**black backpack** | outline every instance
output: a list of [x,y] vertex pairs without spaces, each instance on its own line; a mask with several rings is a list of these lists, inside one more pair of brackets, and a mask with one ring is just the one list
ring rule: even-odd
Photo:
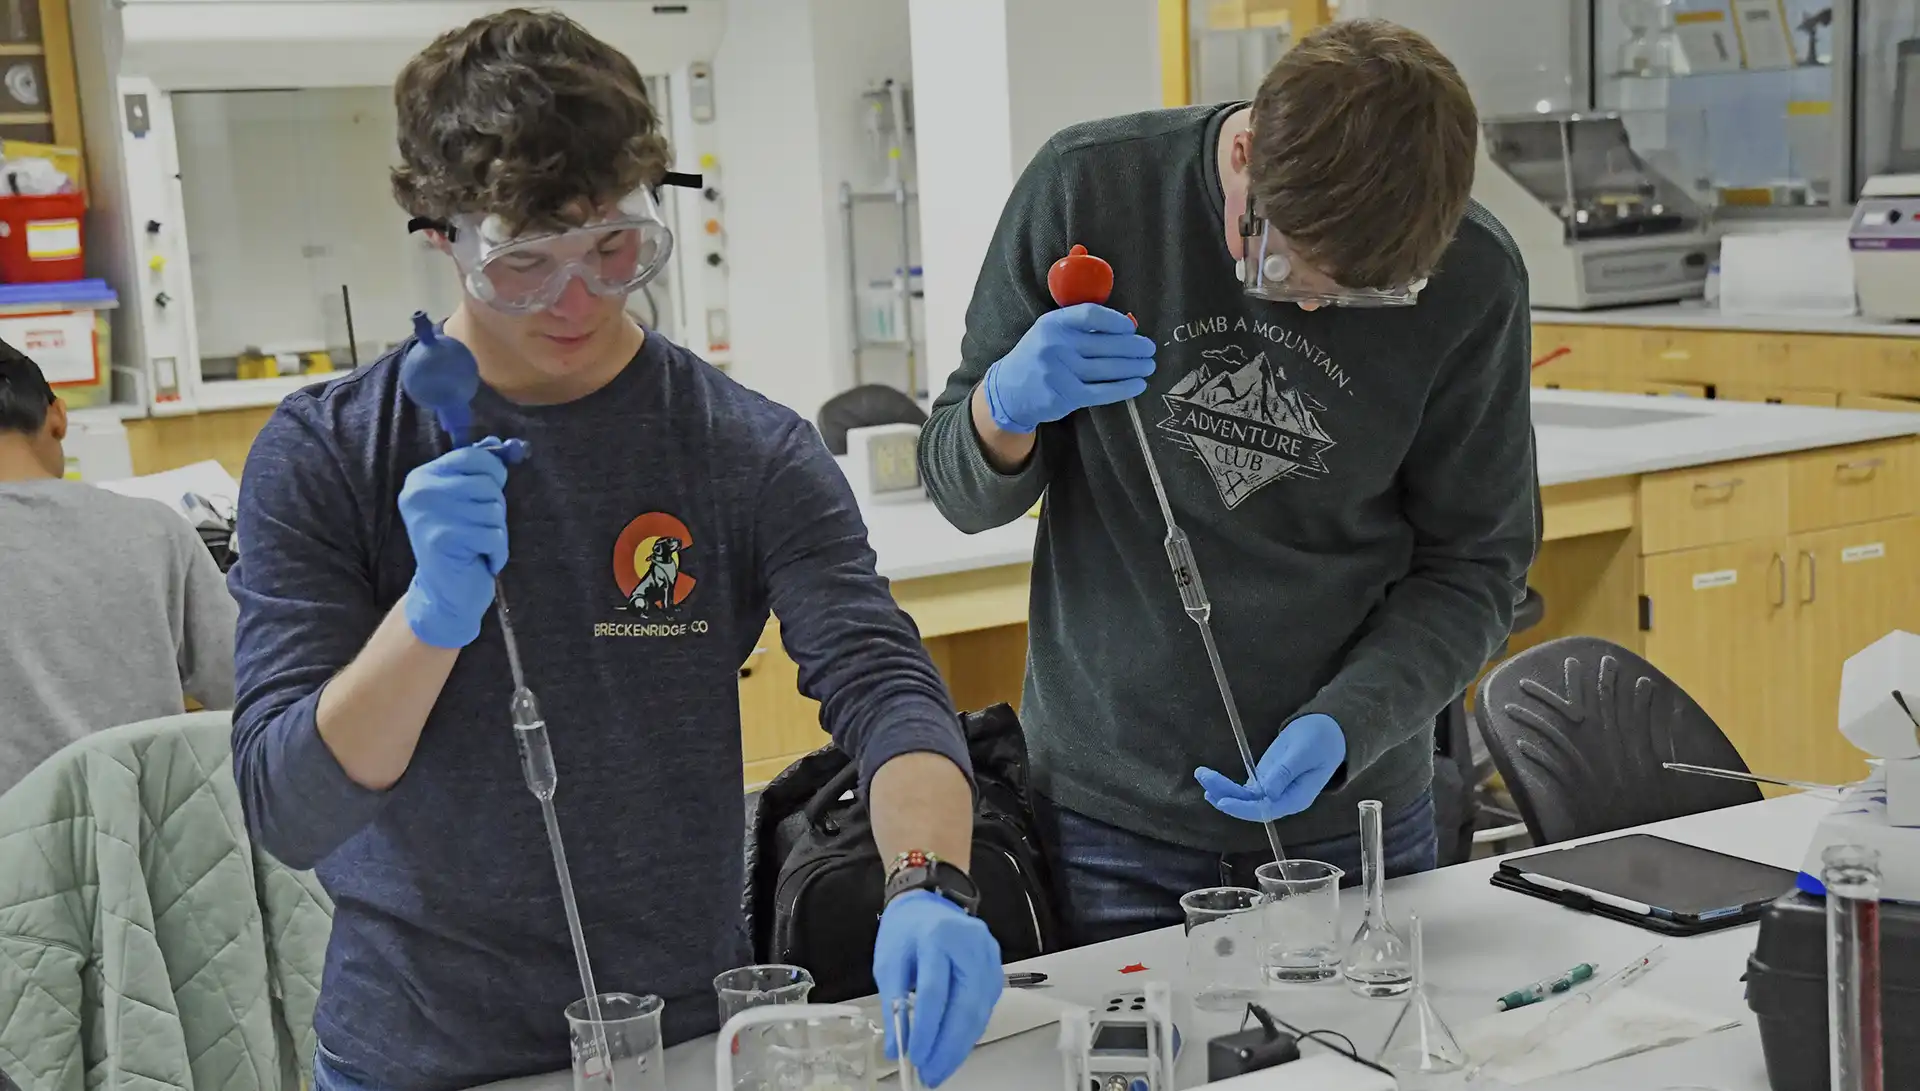
[[[746,904],[757,961],[800,965],[813,973],[813,1001],[838,1002],[873,994],[872,955],[883,900],[885,868],[875,844],[865,802],[855,792],[858,769],[840,750],[830,745],[800,759],[772,781],[760,797],[748,849]],[[1027,786],[1027,753],[1019,722],[1012,708],[1002,704],[962,717],[978,791],[974,826],[971,876],[982,893],[978,913],[998,941],[1005,962],[1027,959],[1058,949],[1058,930],[1044,860],[1035,834]]]

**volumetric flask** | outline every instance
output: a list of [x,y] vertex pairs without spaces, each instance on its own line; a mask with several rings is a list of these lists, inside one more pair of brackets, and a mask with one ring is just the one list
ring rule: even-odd
[[1250,888],[1220,887],[1194,891],[1179,899],[1185,916],[1188,985],[1195,1007],[1206,1011],[1232,1011],[1241,1009],[1261,996],[1262,894]]
[[1385,868],[1383,841],[1382,804],[1377,800],[1366,800],[1359,805],[1363,881],[1367,902],[1362,923],[1351,941],[1342,970],[1352,989],[1361,996],[1376,998],[1403,996],[1410,991],[1412,983],[1411,957],[1408,945],[1388,919],[1384,898]]
[[1338,975],[1342,957],[1340,927],[1339,886],[1345,872],[1330,864],[1303,858],[1263,864],[1256,871],[1257,882],[1266,902],[1262,910],[1264,942],[1262,964],[1266,980],[1275,983],[1321,982]]
[[666,1091],[660,1020],[665,1004],[656,996],[638,996],[622,993],[608,993],[572,1003],[564,1012],[569,1024],[575,1091]]

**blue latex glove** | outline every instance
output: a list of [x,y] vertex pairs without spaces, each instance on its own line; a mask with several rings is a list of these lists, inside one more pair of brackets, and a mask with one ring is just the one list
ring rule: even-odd
[[912,992],[914,996],[907,1054],[924,1084],[935,1088],[958,1069],[983,1033],[1005,983],[999,946],[987,926],[938,893],[923,890],[902,894],[889,903],[882,915],[874,954],[874,974],[883,1005],[887,1058],[899,1058],[891,1016],[893,1002]]
[[1302,716],[1287,725],[1258,761],[1255,779],[1243,785],[1207,767],[1198,768],[1195,775],[1209,803],[1224,814],[1250,822],[1270,822],[1304,811],[1313,803],[1346,759],[1347,749],[1343,730],[1331,716],[1317,713]]
[[417,639],[441,648],[460,648],[474,641],[494,596],[494,578],[508,562],[505,487],[508,460],[517,461],[525,449],[492,438],[456,449],[409,472],[399,498],[399,509],[416,557],[416,571],[405,597],[405,617]]
[[1008,354],[990,366],[982,385],[994,424],[1011,433],[1027,434],[1080,408],[1122,402],[1146,391],[1146,378],[1154,372],[1155,343],[1138,334],[1130,317],[1102,305],[1087,303],[1044,313]]

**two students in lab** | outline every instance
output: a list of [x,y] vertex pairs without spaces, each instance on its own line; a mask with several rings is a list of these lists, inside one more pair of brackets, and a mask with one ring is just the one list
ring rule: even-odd
[[[491,605],[496,574],[512,589],[519,642],[551,728],[581,915],[601,983],[662,995],[670,1043],[713,1030],[712,975],[751,958],[737,919],[741,872],[737,673],[772,611],[826,728],[859,765],[882,857],[895,862],[873,964],[883,996],[918,996],[908,1053],[930,1084],[950,1076],[980,1034],[1004,983],[996,944],[969,904],[970,766],[950,696],[875,566],[853,495],[811,426],[629,319],[622,302],[664,259],[668,237],[653,198],[669,154],[632,63],[563,17],[515,11],[485,17],[434,42],[399,77],[397,200],[459,269],[466,295],[445,326],[479,361],[473,434],[525,438],[533,456],[509,471],[490,450],[451,443],[399,389],[398,355],[282,403],[256,443],[242,482],[235,767],[252,833],[287,864],[315,867],[337,908],[317,1022],[319,1091],[444,1090],[567,1067],[563,1009],[579,992],[540,820],[502,721],[510,691]],[[1467,202],[1476,120],[1457,73],[1422,38],[1379,23],[1347,23],[1312,37],[1282,60],[1254,103],[1137,115],[1068,129],[1043,148],[1016,188],[976,293],[962,362],[921,442],[935,502],[968,529],[1015,518],[1046,491],[1025,712],[1048,835],[1076,939],[1103,938],[1177,919],[1176,898],[1260,843],[1250,819],[1284,817],[1292,844],[1337,863],[1351,849],[1352,799],[1389,801],[1389,852],[1403,870],[1432,864],[1433,824],[1424,725],[1502,634],[1529,553],[1524,275],[1499,225]],[[1205,666],[1184,637],[1125,422],[1100,406],[1148,391],[1170,488],[1221,606],[1214,612],[1250,724],[1269,747],[1251,784],[1192,769],[1231,760]],[[1044,274],[1075,241],[1114,261],[1121,282],[1113,300],[1149,333],[1216,316],[1208,336],[1157,346],[1116,311],[1085,307],[1050,316]],[[1419,301],[1369,312],[1322,304]]]

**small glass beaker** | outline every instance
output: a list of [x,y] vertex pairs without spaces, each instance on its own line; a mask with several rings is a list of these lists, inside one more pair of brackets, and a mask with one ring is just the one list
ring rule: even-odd
[[[815,983],[811,973],[801,967],[781,964],[761,964],[732,969],[716,976],[713,982],[719,1009],[720,1022],[724,1025],[742,1011],[763,1007],[806,1004]],[[737,1070],[749,1074],[757,1072],[764,1066],[768,1026],[743,1029],[733,1047]],[[760,1085],[741,1085],[741,1091],[750,1091]]]
[[666,1091],[661,1020],[664,1003],[658,996],[608,993],[574,1002],[564,1012],[569,1025],[575,1091]]
[[1322,861],[1293,859],[1260,865],[1255,876],[1266,902],[1263,908],[1263,970],[1268,983],[1295,983],[1328,981],[1338,975],[1342,959],[1339,886],[1345,874],[1342,869]]
[[780,964],[761,964],[732,969],[716,976],[713,983],[719,1008],[720,1021],[723,1025],[741,1011],[766,1006],[806,1003],[816,982],[808,970],[797,966]]
[[[852,1005],[793,1004],[757,1007],[732,1016],[718,1036],[715,1051],[717,1086],[723,1090],[746,1085],[773,1091],[870,1091],[876,1085],[879,1069],[879,1038],[862,1009]],[[764,1029],[766,1046],[762,1056],[750,1064],[735,1055],[734,1046],[744,1031]]]
[[1189,892],[1179,900],[1185,916],[1188,984],[1196,1009],[1211,1011],[1233,1011],[1259,999],[1263,985],[1261,978],[1262,894],[1256,889],[1220,886]]

